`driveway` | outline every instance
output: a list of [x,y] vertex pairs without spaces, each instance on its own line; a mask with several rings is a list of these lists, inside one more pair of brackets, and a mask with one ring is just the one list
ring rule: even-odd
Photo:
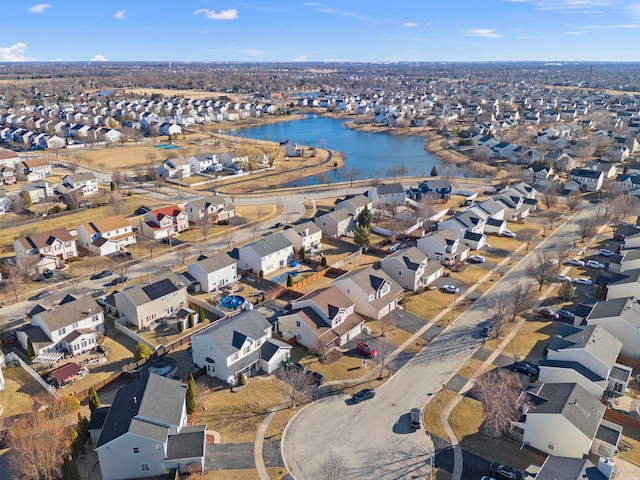
[[[230,443],[208,444],[206,447],[205,470],[237,470],[256,469],[254,457],[254,442],[240,442],[238,443]],[[263,456],[266,467],[284,467],[280,446],[280,440],[273,441],[264,441],[263,446]]]
[[[490,315],[481,302],[473,302],[454,324],[441,331],[424,349],[410,359],[403,368],[395,373],[386,384],[378,389],[373,399],[354,405],[341,393],[323,399],[302,410],[288,425],[283,441],[283,456],[292,476],[298,480],[322,478],[325,464],[332,454],[341,456],[346,467],[343,479],[375,478],[382,480],[417,478],[427,475],[429,468],[429,455],[424,454],[430,443],[424,430],[410,431],[397,427],[412,407],[423,407],[435,392],[451,381],[456,382],[455,372],[482,346],[478,325]],[[515,265],[510,272],[493,285],[491,292],[508,292],[514,284],[526,277],[526,272],[534,256],[528,256]],[[578,221],[590,215],[582,209],[571,221],[542,242],[540,249],[551,249],[559,238],[574,237]]]

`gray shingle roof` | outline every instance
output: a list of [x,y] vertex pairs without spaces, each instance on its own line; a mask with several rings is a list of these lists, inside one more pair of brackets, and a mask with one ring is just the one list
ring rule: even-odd
[[223,252],[207,258],[198,261],[198,263],[204,271],[209,273],[218,271],[224,268],[236,263],[236,260],[227,253]]
[[261,257],[278,252],[287,248],[291,248],[292,246],[291,242],[286,237],[280,233],[274,233],[242,247],[242,249],[247,248],[251,248]]
[[557,351],[569,349],[584,349],[604,364],[611,368],[614,364],[619,354],[623,344],[601,326],[597,325],[589,325],[578,327],[565,324],[561,324],[558,332],[558,336],[551,338],[548,345],[548,349]]
[[167,459],[175,460],[179,459],[199,457],[204,457],[205,453],[206,429],[206,425],[195,425],[183,427],[178,435],[173,435],[168,438],[167,449]]
[[546,459],[542,467],[536,475],[536,480],[605,480],[608,478],[599,471],[589,459],[578,458],[560,457],[549,455]]
[[94,298],[87,296],[79,299],[55,306],[52,310],[41,311],[38,315],[49,329],[52,332],[71,325],[76,322],[80,321],[98,313],[102,313],[102,311]]

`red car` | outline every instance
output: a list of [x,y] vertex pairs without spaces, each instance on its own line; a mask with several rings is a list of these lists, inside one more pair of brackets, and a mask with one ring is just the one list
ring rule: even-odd
[[550,309],[545,307],[546,308],[543,308],[538,311],[538,315],[554,320],[558,320],[559,319],[559,315],[557,313]]
[[357,346],[357,349],[359,353],[368,358],[370,358],[375,357],[377,353],[375,349],[366,343],[364,342],[359,342]]
[[17,340],[15,335],[11,333],[3,333],[0,337],[0,339],[4,345],[10,345],[16,343]]

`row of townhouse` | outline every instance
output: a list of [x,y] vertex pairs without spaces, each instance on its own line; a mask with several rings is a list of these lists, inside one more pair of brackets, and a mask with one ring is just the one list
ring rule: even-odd
[[[164,160],[156,169],[158,175],[164,178],[186,178],[195,174],[217,172],[227,169],[238,171],[242,171],[246,169],[249,163],[249,156],[233,151],[229,151],[219,155],[213,154],[200,154],[194,155],[188,158],[173,158]],[[263,157],[258,165],[260,167],[269,167],[269,161],[267,157]]]

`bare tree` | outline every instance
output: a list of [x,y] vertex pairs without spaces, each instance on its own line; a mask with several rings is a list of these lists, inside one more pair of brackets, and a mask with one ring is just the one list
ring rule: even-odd
[[518,236],[519,239],[524,241],[526,245],[527,252],[530,248],[532,241],[537,237],[540,232],[536,229],[532,228],[527,228],[519,231]]
[[546,212],[545,213],[545,218],[547,221],[547,223],[544,228],[544,232],[546,235],[546,231],[547,227],[552,230],[554,229],[554,225],[558,222],[562,215],[560,212],[554,211],[548,211]]
[[385,337],[387,332],[394,330],[398,328],[398,322],[397,317],[391,315],[387,315],[377,320],[376,325],[377,323],[377,329],[381,337]]
[[596,223],[591,219],[581,219],[578,224],[578,235],[583,243],[586,239],[594,236],[596,232]]
[[472,159],[475,161],[483,163],[487,163],[491,157],[491,152],[487,147],[482,146],[482,147],[475,147],[472,155]]
[[379,374],[378,379],[382,379],[383,377],[386,362],[391,354],[396,348],[391,344],[386,342],[380,342],[377,347],[376,358],[378,362],[379,366]]
[[108,202],[107,202],[112,214],[115,215],[119,215],[123,213],[124,204],[124,200],[119,192],[112,192],[109,196]]
[[560,264],[562,264],[564,260],[568,255],[574,243],[564,238],[560,238],[555,244],[553,249],[557,257]]
[[512,373],[504,369],[495,369],[476,378],[471,394],[482,404],[485,417],[482,428],[484,434],[490,438],[497,438],[509,432],[511,426],[511,422],[517,419],[519,414],[518,399],[522,390],[522,385],[520,379]]
[[150,258],[153,258],[153,250],[158,246],[158,242],[157,241],[152,239],[148,239],[141,242],[143,247],[148,251]]
[[282,380],[288,385],[287,390],[287,395],[291,401],[291,408],[295,408],[298,401],[309,393],[314,386],[309,375],[307,375],[305,371],[295,368],[280,367],[276,371],[276,377]]
[[532,308],[534,304],[534,298],[531,285],[524,282],[519,282],[512,287],[508,292],[510,299],[506,312],[511,322],[515,321],[518,316],[526,312]]
[[321,463],[322,478],[326,480],[340,480],[345,477],[346,471],[346,466],[343,457],[338,454],[332,451],[327,458]]
[[534,261],[527,270],[527,276],[533,279],[538,283],[539,291],[541,291],[544,285],[551,283],[557,271],[557,264],[552,263],[553,256],[546,254],[537,254]]
[[176,251],[176,256],[180,259],[182,264],[184,264],[186,260],[186,258],[188,258],[190,254],[190,252],[189,248],[182,248]]
[[542,195],[541,201],[545,205],[546,209],[550,209],[552,207],[558,202],[559,188],[558,184],[554,182],[548,185]]
[[15,259],[11,259],[6,262],[7,270],[7,275],[3,277],[5,287],[12,291],[15,297],[16,302],[18,299],[18,292],[20,291],[23,284],[23,280],[18,267],[16,263]]
[[212,226],[211,224],[209,212],[205,209],[204,215],[199,219],[198,224],[198,228],[202,234],[204,241],[206,241],[209,233]]
[[569,211],[573,212],[577,209],[581,202],[580,198],[577,193],[574,191],[567,196],[566,201],[566,205]]
[[344,170],[344,175],[346,179],[350,182],[350,187],[354,186],[353,185],[353,182],[359,177],[360,173],[360,172],[357,168],[353,167],[348,168]]
[[233,231],[229,229],[224,233],[223,238],[227,249],[230,249],[232,244],[233,244],[234,238],[234,233]]

